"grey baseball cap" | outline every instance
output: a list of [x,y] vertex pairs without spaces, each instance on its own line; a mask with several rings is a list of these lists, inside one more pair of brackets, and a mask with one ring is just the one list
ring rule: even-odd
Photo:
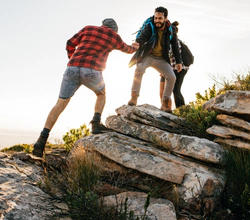
[[116,21],[112,18],[107,18],[103,20],[102,23],[103,26],[106,26],[113,29],[115,32],[118,32],[118,27]]

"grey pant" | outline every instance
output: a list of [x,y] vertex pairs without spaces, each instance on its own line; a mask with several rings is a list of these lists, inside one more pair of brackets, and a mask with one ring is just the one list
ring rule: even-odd
[[165,61],[162,57],[156,57],[148,55],[141,63],[138,63],[135,71],[134,76],[132,88],[132,92],[136,92],[139,96],[141,85],[142,77],[148,67],[151,67],[157,70],[165,79],[165,85],[163,93],[163,100],[167,99],[165,98],[170,98],[173,91],[174,85],[175,85],[176,77],[169,63]]

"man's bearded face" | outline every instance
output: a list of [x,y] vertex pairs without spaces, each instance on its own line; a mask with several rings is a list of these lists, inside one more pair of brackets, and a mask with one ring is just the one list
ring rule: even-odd
[[154,23],[156,27],[156,28],[160,29],[164,27],[166,23],[166,19],[168,19],[164,17],[164,13],[156,12],[155,11],[154,18]]

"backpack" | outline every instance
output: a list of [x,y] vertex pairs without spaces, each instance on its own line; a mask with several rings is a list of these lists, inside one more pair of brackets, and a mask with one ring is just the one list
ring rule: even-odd
[[181,46],[181,53],[183,64],[188,67],[192,64],[193,64],[194,60],[194,57],[187,45],[180,40],[179,39]]
[[156,38],[156,34],[155,29],[153,22],[153,17],[154,16],[150,17],[145,20],[140,28],[136,33],[137,33],[136,36],[136,40],[141,34],[141,33],[145,28],[148,24],[150,24],[152,31],[152,35],[149,41],[147,42],[149,43],[153,42]]

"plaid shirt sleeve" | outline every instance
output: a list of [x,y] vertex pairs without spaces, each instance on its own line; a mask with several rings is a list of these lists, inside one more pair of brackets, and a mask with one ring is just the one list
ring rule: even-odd
[[106,63],[108,55],[111,51],[116,49],[129,54],[133,53],[136,49],[124,43],[120,36],[116,32],[111,29],[104,26],[99,27],[97,26],[86,26],[71,38],[67,41],[66,48],[68,55],[70,59],[67,66],[78,66],[82,67],[91,68],[101,71],[106,68]]
[[75,50],[77,46],[80,42],[81,38],[81,33],[83,33],[83,30],[81,30],[70,39],[67,41],[66,48],[68,56],[68,58],[72,58],[71,57],[75,51]]
[[[177,70],[176,65],[176,61],[175,57],[173,53],[172,46],[170,45],[169,57],[170,59],[170,65],[171,65],[173,70]],[[190,67],[186,67],[182,62],[182,67],[184,70],[188,70],[189,68]],[[181,45],[178,39],[178,44],[180,52],[181,54]]]

